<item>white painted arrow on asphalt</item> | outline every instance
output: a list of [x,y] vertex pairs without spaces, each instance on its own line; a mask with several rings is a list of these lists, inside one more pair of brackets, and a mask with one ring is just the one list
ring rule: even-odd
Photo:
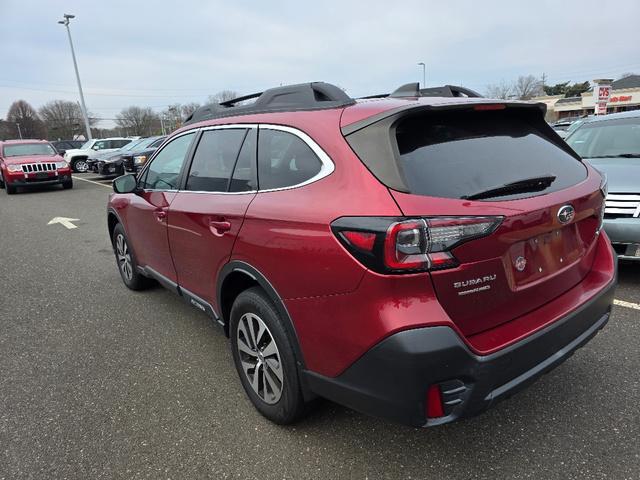
[[71,222],[78,221],[80,220],[78,219],[62,217],[54,217],[53,219],[48,222],[48,225],[56,224],[60,224],[67,228],[68,229],[72,229],[79,228]]

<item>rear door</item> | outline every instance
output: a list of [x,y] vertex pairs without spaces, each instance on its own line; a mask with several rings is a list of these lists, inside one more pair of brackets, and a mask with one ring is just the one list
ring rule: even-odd
[[603,197],[600,191],[600,176],[590,171],[567,147],[563,146],[545,123],[538,109],[485,105],[441,111],[424,111],[402,117],[392,124],[392,148],[401,187],[389,190],[404,214],[409,217],[427,217],[429,225],[451,224],[450,230],[438,229],[439,236],[457,235],[463,227],[454,226],[467,217],[496,217],[502,220],[499,226],[491,235],[453,246],[450,252],[457,261],[458,267],[431,271],[431,277],[439,300],[449,315],[465,334],[470,335],[486,330],[536,309],[578,284],[591,268]]
[[191,299],[203,308],[199,299],[215,306],[216,282],[218,272],[227,261],[243,222],[246,210],[255,196],[257,183],[256,168],[256,150],[257,128],[237,127],[221,127],[204,130],[197,144],[184,189],[178,193],[169,210],[169,239],[180,286]]

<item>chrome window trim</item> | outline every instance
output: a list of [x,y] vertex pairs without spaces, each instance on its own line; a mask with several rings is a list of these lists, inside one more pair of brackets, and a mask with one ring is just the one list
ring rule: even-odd
[[270,189],[259,189],[259,193],[264,193],[288,190],[305,186],[320,180],[330,175],[335,169],[335,165],[327,153],[308,135],[304,132],[296,128],[287,126],[272,124],[260,124],[259,128],[282,131],[295,135],[305,142],[317,156],[321,163],[321,169],[316,175],[301,183],[289,186]]
[[308,145],[321,162],[321,169],[316,175],[301,183],[289,186],[270,189],[261,189],[242,192],[218,192],[204,191],[178,190],[181,192],[199,194],[232,195],[237,195],[263,193],[267,193],[293,189],[308,185],[328,176],[335,170],[335,165],[327,153],[308,135],[304,132],[294,127],[274,124],[263,124],[249,123],[245,124],[240,123],[216,125],[198,128],[203,131],[222,129],[236,129],[240,128],[249,129],[253,128],[274,130],[286,132],[295,135]]

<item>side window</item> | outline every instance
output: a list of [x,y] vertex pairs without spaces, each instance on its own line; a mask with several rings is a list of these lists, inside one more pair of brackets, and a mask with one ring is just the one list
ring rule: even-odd
[[256,173],[256,155],[257,129],[253,128],[247,133],[234,169],[229,190],[231,192],[241,192],[257,190]]
[[165,146],[154,159],[145,172],[139,183],[142,189],[173,190],[177,189],[181,169],[194,136],[194,132],[177,137]]
[[259,189],[264,190],[292,186],[302,183],[318,174],[321,170],[322,164],[320,160],[306,143],[296,135],[283,131],[261,128],[259,134],[258,157],[258,169]]
[[109,145],[108,147],[109,142],[105,140],[101,140],[94,143],[94,144],[91,148],[94,150],[100,150],[110,148]]
[[111,147],[109,148],[120,148],[131,143],[131,140],[112,140],[111,143]]
[[230,178],[241,146],[247,131],[247,129],[230,129],[208,130],[203,132],[195,152],[187,181],[186,190],[216,192],[227,192]]

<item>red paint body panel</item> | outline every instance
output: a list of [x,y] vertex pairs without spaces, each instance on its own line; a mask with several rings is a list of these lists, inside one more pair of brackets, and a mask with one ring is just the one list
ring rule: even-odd
[[149,191],[139,194],[113,195],[109,204],[116,210],[124,224],[125,229],[139,265],[152,268],[165,277],[174,282],[178,281],[177,276],[173,263],[169,246],[167,227],[167,215],[169,206],[176,196],[176,192],[164,192]]
[[[404,214],[425,216],[434,215],[479,215],[503,215],[504,219],[498,229],[490,236],[472,241],[453,249],[453,254],[462,263],[458,268],[432,272],[436,295],[448,313],[465,335],[473,335],[524,314],[555,298],[581,281],[591,268],[596,235],[603,198],[599,190],[600,178],[591,168],[588,179],[575,186],[550,194],[512,201],[486,202],[442,199],[392,192]],[[572,204],[576,213],[575,221],[566,226],[561,224],[556,217],[557,210],[565,204]],[[527,263],[523,272],[517,271],[515,264],[518,257],[525,258]]]
[[259,192],[248,209],[243,227],[233,252],[233,257],[251,264],[265,275],[282,298],[308,297],[351,292],[357,287],[366,269],[348,253],[344,249],[330,230],[330,223],[338,217],[365,215],[398,216],[400,212],[387,189],[374,178],[357,158],[341,135],[337,135],[340,111],[330,110],[322,113],[322,121],[318,121],[319,112],[312,116],[309,112],[300,112],[298,126],[317,142],[335,163],[335,172],[314,183],[302,187],[272,192]]
[[[246,209],[254,198],[256,193],[238,194],[209,194],[180,191],[170,205],[168,220],[170,246],[177,273],[177,283],[191,292],[204,299],[212,305],[216,306],[217,275],[221,268],[228,262],[236,237],[241,229]],[[215,228],[212,222],[226,222],[230,223],[230,230],[224,231]]]

